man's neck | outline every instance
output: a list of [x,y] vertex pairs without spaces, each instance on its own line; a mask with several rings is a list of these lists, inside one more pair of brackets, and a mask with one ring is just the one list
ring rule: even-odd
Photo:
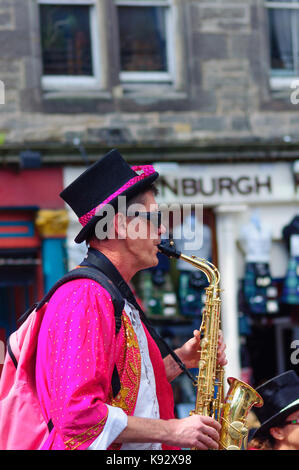
[[110,262],[114,265],[121,275],[128,284],[132,278],[136,273],[132,268],[132,264],[128,260],[128,256],[125,257],[119,250],[114,250],[107,244],[102,243],[100,247],[95,245],[91,244],[91,248],[99,251],[108,258]]
[[281,443],[280,441],[275,444],[275,450],[296,450],[296,447],[293,447],[292,445],[282,442]]

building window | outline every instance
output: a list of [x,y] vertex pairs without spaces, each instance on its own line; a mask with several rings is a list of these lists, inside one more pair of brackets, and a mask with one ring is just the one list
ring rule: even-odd
[[89,17],[89,7],[83,6],[78,6],[74,8],[70,6],[41,5],[41,32],[43,63],[43,70],[45,75],[58,75],[73,76],[82,75],[93,76],[91,49],[91,41]]
[[172,32],[173,21],[171,3],[167,0],[131,0],[116,0],[119,32],[120,56],[120,78],[122,82],[173,82],[174,61],[173,46],[174,38]]
[[100,83],[100,64],[99,51],[96,46],[98,41],[97,39],[96,7],[93,0],[80,0],[80,2],[73,0],[39,0],[41,41],[42,53],[43,76],[42,80],[43,88],[50,89],[60,89],[74,87],[99,87]]
[[279,88],[283,86],[290,86],[294,78],[299,77],[299,0],[288,1],[284,0],[276,1],[269,0],[265,4],[268,10],[269,32],[271,71],[271,83],[274,88]]

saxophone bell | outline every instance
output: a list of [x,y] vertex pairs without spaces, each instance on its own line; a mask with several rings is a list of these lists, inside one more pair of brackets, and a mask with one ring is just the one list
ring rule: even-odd
[[258,407],[263,406],[263,399],[256,390],[246,383],[238,379],[232,377],[228,377],[227,381],[229,385],[229,389],[222,405],[221,418],[220,449],[231,450],[246,450],[249,429],[248,429],[246,420],[249,412],[253,406]]

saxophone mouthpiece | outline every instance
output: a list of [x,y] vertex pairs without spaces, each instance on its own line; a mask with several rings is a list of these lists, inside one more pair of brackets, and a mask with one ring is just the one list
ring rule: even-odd
[[170,258],[180,258],[181,254],[182,253],[177,250],[176,251],[175,242],[172,240],[162,240],[160,244],[158,246],[159,251]]

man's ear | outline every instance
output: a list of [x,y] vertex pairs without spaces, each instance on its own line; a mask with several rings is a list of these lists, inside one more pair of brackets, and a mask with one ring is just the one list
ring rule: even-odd
[[274,439],[278,440],[282,440],[284,437],[284,432],[283,428],[279,427],[273,427],[269,429],[269,433],[271,434]]

